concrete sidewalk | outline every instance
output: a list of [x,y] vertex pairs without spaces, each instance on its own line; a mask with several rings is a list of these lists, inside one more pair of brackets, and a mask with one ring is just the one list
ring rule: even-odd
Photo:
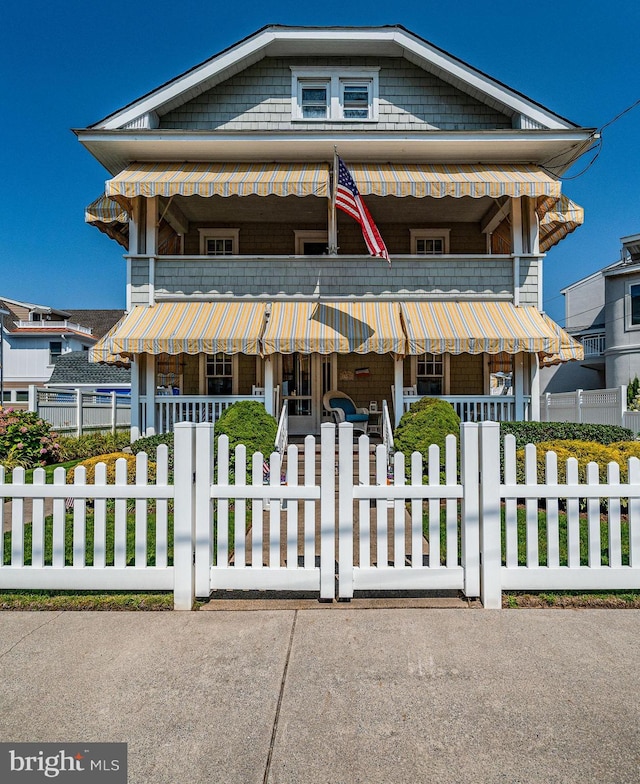
[[129,745],[129,781],[134,784],[410,784],[426,782],[585,783],[619,784],[640,781],[640,670],[637,652],[640,611],[560,610],[471,611],[427,609],[345,610],[336,613],[299,610],[240,612],[148,613],[0,613],[0,738],[4,741],[126,741]]

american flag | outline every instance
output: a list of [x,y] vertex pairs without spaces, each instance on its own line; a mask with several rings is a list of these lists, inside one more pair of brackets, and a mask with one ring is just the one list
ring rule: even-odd
[[387,249],[378,229],[360,195],[357,187],[350,173],[342,160],[338,156],[338,182],[335,197],[335,206],[355,219],[361,226],[365,242],[369,251],[372,256],[383,258],[391,263]]

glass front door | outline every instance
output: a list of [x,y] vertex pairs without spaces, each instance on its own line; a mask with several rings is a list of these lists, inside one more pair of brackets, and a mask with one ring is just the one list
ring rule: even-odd
[[292,434],[306,434],[315,433],[313,387],[313,355],[295,353],[282,356],[281,382],[283,400],[288,400],[289,430]]

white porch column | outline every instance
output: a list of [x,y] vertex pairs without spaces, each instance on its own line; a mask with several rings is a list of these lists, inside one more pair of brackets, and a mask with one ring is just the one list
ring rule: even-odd
[[397,428],[403,413],[403,384],[404,378],[403,367],[404,361],[402,357],[394,356],[394,390],[395,388],[394,399],[395,403],[394,408],[394,415],[395,425]]
[[524,405],[524,356],[522,352],[515,355],[513,363],[514,377],[513,382],[515,401],[515,421],[524,421],[525,406]]
[[144,435],[149,436],[155,435],[156,431],[155,418],[156,411],[155,404],[156,385],[155,370],[156,363],[155,360],[155,355],[147,354],[145,365],[145,384],[147,404],[146,409],[146,425]]
[[522,202],[522,198],[512,198],[511,202],[512,238],[513,272],[513,301],[516,306],[520,304],[520,261],[523,250]]
[[148,304],[152,306],[155,302],[155,257],[157,253],[158,219],[158,201],[157,197],[147,198],[146,223],[146,252],[149,258],[148,263]]
[[279,412],[274,412],[274,373],[272,357],[269,356],[264,358],[264,377],[265,399],[265,408],[268,414],[273,416],[277,416]]
[[530,390],[531,402],[530,404],[529,419],[536,422],[540,421],[540,385],[539,360],[537,354],[529,354]]
[[141,437],[140,408],[140,381],[139,377],[140,371],[140,364],[138,360],[131,360],[131,408],[130,413],[131,429],[130,431],[131,443]]

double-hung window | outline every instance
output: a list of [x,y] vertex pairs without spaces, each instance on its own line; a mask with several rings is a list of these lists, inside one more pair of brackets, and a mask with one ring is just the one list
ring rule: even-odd
[[449,253],[449,243],[450,229],[410,229],[411,243],[411,253],[414,255],[437,255]]
[[201,255],[213,255],[217,256],[226,255],[237,255],[238,251],[239,229],[218,229],[204,228],[199,230],[200,238],[200,251]]
[[292,116],[293,120],[318,121],[369,121],[378,119],[378,68],[357,69],[313,67],[315,68],[292,68]]

